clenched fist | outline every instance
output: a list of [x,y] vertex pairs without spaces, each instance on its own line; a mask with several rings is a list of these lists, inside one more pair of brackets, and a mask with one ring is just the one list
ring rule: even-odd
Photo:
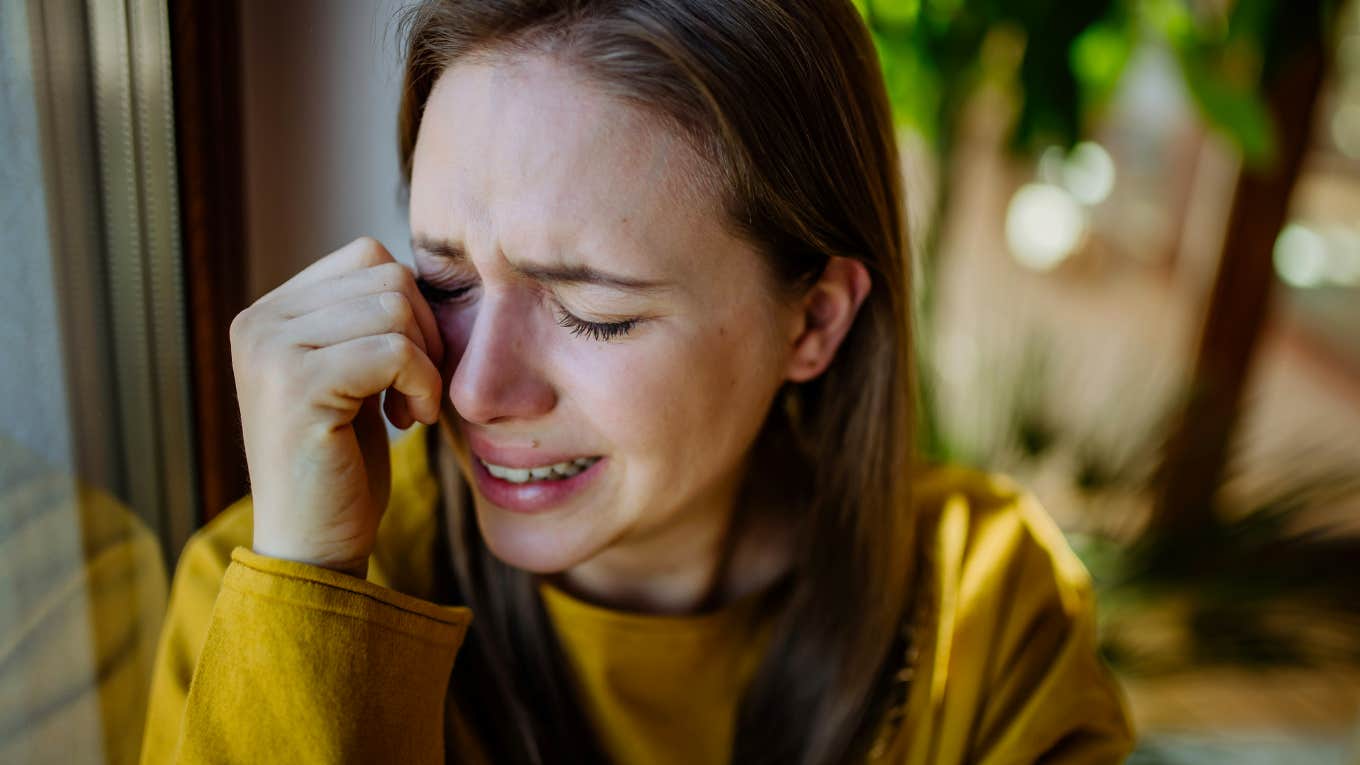
[[231,326],[232,357],[254,505],[254,551],[260,554],[314,564],[364,577],[390,490],[388,440],[380,409],[401,429],[415,422],[437,423],[443,395],[439,366],[444,352],[434,315],[420,293],[413,274],[372,238],[360,238],[305,269],[237,315]]

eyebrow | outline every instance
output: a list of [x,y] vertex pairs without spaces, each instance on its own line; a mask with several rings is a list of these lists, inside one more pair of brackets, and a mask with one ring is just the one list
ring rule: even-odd
[[[547,284],[590,284],[637,292],[652,292],[662,290],[672,286],[667,282],[639,279],[611,273],[582,264],[570,264],[559,266],[511,265],[518,274]],[[460,245],[451,242],[420,237],[412,237],[411,244],[413,250],[419,250],[435,258],[463,262],[467,260],[466,253]]]

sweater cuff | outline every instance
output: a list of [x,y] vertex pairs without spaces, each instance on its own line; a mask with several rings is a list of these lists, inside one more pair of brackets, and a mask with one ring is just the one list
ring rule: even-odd
[[224,576],[187,698],[176,762],[288,762],[307,763],[382,762],[443,763],[445,708],[450,671],[473,615],[467,607],[441,606],[318,566],[260,555],[236,546]]
[[431,643],[456,647],[460,645],[472,620],[472,612],[468,607],[440,605],[375,584],[366,580],[319,566],[257,554],[243,545],[233,549],[223,581],[223,589],[289,603],[385,626]]

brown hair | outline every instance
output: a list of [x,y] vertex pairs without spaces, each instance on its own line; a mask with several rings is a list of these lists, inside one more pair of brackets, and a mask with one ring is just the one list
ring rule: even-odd
[[[399,125],[401,161],[408,181],[424,104],[441,72],[468,56],[489,53],[549,53],[609,92],[677,129],[712,166],[730,228],[762,250],[781,283],[794,290],[813,284],[833,254],[865,263],[874,284],[835,360],[819,379],[786,387],[783,406],[773,406],[753,464],[776,464],[780,482],[807,475],[797,500],[798,542],[794,570],[778,608],[771,646],[739,705],[731,759],[744,763],[839,763],[861,758],[883,715],[915,577],[914,519],[909,500],[912,429],[912,384],[907,251],[899,166],[886,94],[869,34],[849,0],[446,0],[418,5],[405,17],[407,52]],[[462,482],[457,475],[443,477],[452,539],[453,587],[478,615],[451,682],[451,693],[494,762],[606,762],[572,689],[572,679],[530,574],[499,561],[483,544]],[[751,470],[749,492],[770,481],[769,470]]]

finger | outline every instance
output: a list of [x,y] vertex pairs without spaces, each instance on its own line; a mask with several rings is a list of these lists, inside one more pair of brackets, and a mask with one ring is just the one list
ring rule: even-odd
[[424,335],[417,323],[415,311],[403,292],[389,291],[364,296],[329,305],[305,315],[286,321],[280,328],[283,337],[292,345],[308,348],[319,348],[366,336],[400,332],[416,343],[428,357],[429,351]]
[[262,297],[261,301],[270,300],[345,273],[384,264],[397,262],[382,244],[371,237],[364,236],[356,239],[335,251],[317,260]]
[[396,290],[405,295],[412,310],[429,356],[437,364],[443,359],[443,343],[433,312],[415,282],[415,276],[407,266],[396,261],[355,271],[351,271],[303,288],[278,299],[270,308],[284,319],[295,318],[353,298]]
[[267,309],[285,318],[294,318],[345,300],[370,294],[402,288],[403,283],[409,280],[414,289],[414,276],[406,265],[396,262],[390,262],[343,272],[312,283],[303,285],[266,303]]
[[423,422],[432,423],[438,420],[442,382],[438,369],[410,338],[400,332],[362,337],[310,351],[303,356],[308,379],[325,381],[326,389],[317,393],[314,400],[338,409],[350,409],[363,399],[393,388],[406,396],[410,413]]

